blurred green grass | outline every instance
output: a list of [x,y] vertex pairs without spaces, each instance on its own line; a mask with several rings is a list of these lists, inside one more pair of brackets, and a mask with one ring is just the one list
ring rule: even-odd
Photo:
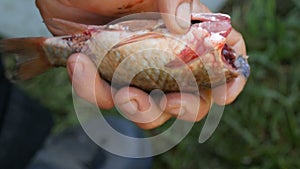
[[230,169],[235,168],[268,169],[281,168],[279,169],[300,168],[300,162],[298,159],[300,155],[300,116],[299,112],[300,104],[300,78],[299,74],[300,68],[300,24],[299,20],[300,14],[300,5],[299,1],[265,0],[240,1],[236,0],[230,0],[222,11],[231,14],[234,27],[242,33],[247,44],[248,54],[252,72],[245,89],[236,101],[236,102],[226,107],[221,123],[210,140],[203,144],[198,144],[197,141],[202,125],[201,123],[196,124],[189,136],[173,150],[156,158],[159,159],[154,168],[184,168],[188,169],[205,168],[211,168]]
[[[196,123],[190,134],[177,146],[164,154],[154,157],[154,169],[160,169],[164,168],[181,169],[212,168],[217,169],[247,168],[254,169],[278,169],[300,168],[300,129],[300,116],[299,112],[300,106],[300,58],[299,54],[300,50],[300,0],[254,0],[250,1],[230,0],[221,12],[230,13],[234,27],[242,33],[246,42],[252,72],[245,89],[234,103],[226,107],[221,122],[213,136],[206,142],[200,145],[197,141],[204,122]],[[31,81],[22,83],[21,87],[52,110],[56,123],[54,134],[68,127],[78,123],[73,109],[71,87],[65,70],[56,69]]]

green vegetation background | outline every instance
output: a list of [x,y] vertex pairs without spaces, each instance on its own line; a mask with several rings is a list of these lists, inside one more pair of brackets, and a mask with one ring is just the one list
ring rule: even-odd
[[[174,169],[196,169],[200,168],[229,169],[237,168],[264,169],[281,169],[300,168],[300,111],[300,66],[300,0],[253,0],[249,1],[235,0],[230,0],[220,12],[231,14],[234,27],[242,33],[247,44],[248,53],[252,72],[245,89],[239,97],[233,104],[226,106],[221,122],[213,136],[202,145],[197,142],[203,122],[197,123],[193,128],[190,134],[176,147],[164,154],[154,157],[154,169],[161,169],[167,168]],[[31,96],[37,98],[45,105],[52,110],[56,123],[53,134],[58,133],[67,127],[78,124],[73,108],[71,89],[65,69],[56,69],[31,81],[20,84]],[[115,114],[114,110],[105,112]]]

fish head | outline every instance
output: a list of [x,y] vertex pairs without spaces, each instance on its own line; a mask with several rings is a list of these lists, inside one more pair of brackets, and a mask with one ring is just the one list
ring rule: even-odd
[[[178,54],[178,58],[182,61],[180,63],[188,64],[200,58],[204,64],[208,64],[211,69],[216,70],[229,71],[236,75],[241,74],[248,78],[250,74],[250,67],[247,60],[249,56],[238,55],[234,49],[227,45],[228,37],[232,29],[230,16],[226,14],[214,13],[193,13],[191,19],[192,26],[187,34],[192,34],[187,42],[187,46]],[[179,66],[177,60],[168,64],[168,66]]]
[[[214,59],[221,60],[220,56],[222,52],[223,47],[225,46],[227,37],[231,30],[230,18],[228,15],[220,14],[195,13],[194,13],[193,12],[191,19],[192,24],[188,32],[181,37],[177,38],[181,41],[186,44],[184,48],[177,52],[177,59],[169,63],[168,66],[173,67],[177,67],[184,66],[179,64],[180,61],[182,65],[183,64],[188,64],[193,61],[201,59],[205,62],[206,59],[209,64]],[[210,52],[213,56],[207,56]]]

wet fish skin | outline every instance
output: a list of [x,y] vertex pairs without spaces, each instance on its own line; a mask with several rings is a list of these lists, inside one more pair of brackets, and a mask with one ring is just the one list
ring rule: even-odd
[[[84,25],[58,19],[53,19],[47,22],[57,28],[71,35],[60,37],[42,38],[30,38],[8,39],[0,41],[0,52],[6,54],[17,54],[17,66],[14,74],[14,78],[25,80],[33,77],[55,66],[65,66],[68,58],[73,53],[83,53],[89,56],[97,66],[102,78],[110,82],[118,87],[129,85],[135,86],[149,92],[154,89],[160,89],[167,92],[178,91],[186,91],[191,92],[196,91],[200,88],[211,88],[232,80],[242,73],[245,76],[249,76],[250,68],[247,61],[247,56],[238,56],[232,49],[228,50],[230,54],[223,56],[224,50],[227,50],[226,43],[226,39],[231,30],[230,17],[224,14],[198,13],[193,13],[191,20],[195,22],[187,33],[183,35],[175,35],[168,32],[162,20],[142,20],[144,19],[126,21],[111,25],[98,26]],[[228,55],[232,61],[228,63]]]

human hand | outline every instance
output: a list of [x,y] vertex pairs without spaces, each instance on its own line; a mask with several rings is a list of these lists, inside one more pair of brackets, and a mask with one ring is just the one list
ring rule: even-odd
[[[200,91],[200,96],[188,93],[173,93],[167,94],[161,100],[157,101],[142,90],[132,87],[125,87],[119,90],[111,89],[110,85],[100,78],[99,74],[94,76],[97,69],[92,61],[86,56],[82,54],[74,54],[68,58],[67,68],[74,88],[77,94],[84,99],[93,103],[97,104],[100,108],[107,109],[111,108],[115,105],[141,128],[148,129],[154,128],[164,123],[172,117],[176,117],[180,119],[192,121],[199,121],[206,115],[210,108],[212,101],[221,104],[228,104],[235,100],[245,85],[246,79],[241,76],[226,85],[227,93],[223,96],[224,90],[218,94],[211,96],[211,91]],[[114,0],[88,0],[84,1],[80,0],[37,0],[37,5],[44,19],[51,18],[59,18],[85,24],[105,24],[117,18],[128,14],[142,12],[164,12],[172,15],[163,18],[169,30],[174,33],[183,33],[187,31],[189,27],[189,22],[183,24],[179,24],[173,14],[183,19],[190,20],[190,12],[210,12],[207,8],[198,1],[186,0],[143,0],[145,1],[131,0],[120,1]],[[242,36],[233,30],[228,39],[227,43],[235,49],[240,54],[245,54],[245,45]],[[47,25],[50,31],[56,35],[62,35],[62,33],[49,25]],[[179,113],[182,109],[184,113]],[[222,87],[216,88],[221,90]]]

